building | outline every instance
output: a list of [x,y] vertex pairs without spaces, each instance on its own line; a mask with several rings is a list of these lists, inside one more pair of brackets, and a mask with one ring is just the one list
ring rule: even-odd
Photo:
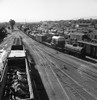
[[79,40],[83,40],[83,36],[86,34],[82,33],[74,32],[72,33],[73,32],[69,33],[71,41],[72,40],[76,40],[74,39]]

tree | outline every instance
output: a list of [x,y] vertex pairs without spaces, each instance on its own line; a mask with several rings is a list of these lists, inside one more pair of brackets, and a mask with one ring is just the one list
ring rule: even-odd
[[15,21],[11,19],[10,19],[9,23],[10,23],[12,30],[14,29]]

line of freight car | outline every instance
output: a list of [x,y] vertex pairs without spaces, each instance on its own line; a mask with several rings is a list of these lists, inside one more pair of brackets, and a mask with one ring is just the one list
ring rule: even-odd
[[30,73],[29,69],[29,65],[26,57],[25,50],[19,50],[15,49],[17,50],[11,50],[11,51],[8,57],[7,62],[7,67],[8,71],[7,72],[7,76],[5,82],[5,84],[3,93],[2,98],[1,100],[11,100],[9,99],[14,100],[34,100],[34,97],[32,85]]
[[25,31],[25,35],[26,34],[33,39],[45,45],[58,50],[66,53],[73,54],[73,55],[81,58],[85,58],[86,55],[84,47],[74,46],[75,45],[66,44],[65,41],[64,37],[60,36],[50,36],[49,40],[47,41],[45,41],[47,37],[47,36],[41,34],[37,34],[36,36],[36,34],[28,33],[28,31]]
[[47,36],[40,34],[35,35],[31,35],[29,34],[30,37],[35,40],[41,43],[51,47],[59,50],[63,50],[65,45],[65,40],[63,36]]
[[83,47],[78,46],[74,45],[72,45],[65,43],[65,41],[64,37],[60,36],[53,36],[51,42],[52,43],[45,42],[46,37],[43,35],[35,35],[37,36],[33,35],[35,36],[29,34],[30,37],[39,42],[50,47],[58,50],[63,52],[71,54],[77,57],[84,58],[85,58],[86,54],[85,56],[85,48]]
[[82,47],[74,45],[69,44],[65,44],[64,52],[68,53],[77,57],[81,58],[85,58],[86,57],[85,53],[85,49]]
[[[73,54],[73,52],[76,56],[76,54],[80,57],[85,58],[87,56],[94,58],[96,58],[97,60],[97,44],[89,42],[83,41],[78,41],[79,46],[78,47],[68,46],[64,47],[65,51],[69,51],[68,52]],[[26,31],[25,33],[35,40],[36,40],[35,35],[29,33],[29,35]],[[43,43],[48,46],[51,47],[52,47],[49,42],[48,44],[46,41],[46,43],[42,41],[41,43]],[[38,42],[39,42],[39,41],[38,40]],[[73,51],[73,49],[74,49],[74,50]]]
[[45,42],[43,44],[55,49],[56,49],[62,52],[73,55],[74,56],[81,58],[85,58],[86,57],[84,48],[83,47],[75,46],[69,44],[65,44],[63,49],[60,49],[60,47],[58,48],[56,48],[49,43]]

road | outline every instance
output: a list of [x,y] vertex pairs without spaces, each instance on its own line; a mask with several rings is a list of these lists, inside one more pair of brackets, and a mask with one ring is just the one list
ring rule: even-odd
[[[38,43],[27,36],[22,32],[20,31],[16,31],[17,34],[13,35],[16,36],[21,36],[26,49],[30,52],[30,54],[34,59],[36,64],[35,67],[38,71],[39,73],[45,88],[48,96],[49,100],[97,100],[97,65],[95,64],[89,63],[91,62],[84,61],[75,57],[65,54],[64,54],[53,49],[47,47],[39,43]],[[45,100],[45,98],[42,99]]]

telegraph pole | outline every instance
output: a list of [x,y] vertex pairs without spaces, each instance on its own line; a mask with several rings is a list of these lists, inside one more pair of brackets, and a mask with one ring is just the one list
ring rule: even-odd
[[26,24],[26,18],[25,20],[25,26]]

